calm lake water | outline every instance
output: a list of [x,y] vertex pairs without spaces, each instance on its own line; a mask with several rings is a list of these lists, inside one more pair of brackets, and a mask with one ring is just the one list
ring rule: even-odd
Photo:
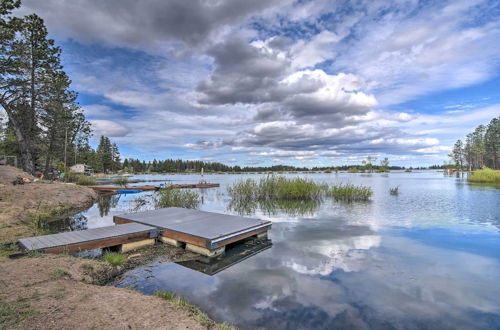
[[[326,199],[319,205],[263,205],[247,209],[249,216],[272,220],[273,224],[269,237],[272,244],[254,255],[211,276],[179,264],[158,261],[130,271],[115,284],[120,287],[131,286],[145,294],[153,294],[158,290],[174,291],[199,306],[217,321],[226,321],[245,329],[262,327],[272,329],[500,329],[500,188],[468,185],[464,178],[451,177],[437,172],[404,173],[392,172],[388,174],[299,174],[329,184],[341,182],[368,185],[375,190],[371,202],[347,204]],[[112,225],[112,215],[131,211],[133,198],[151,193],[111,196],[82,214],[79,220],[66,224],[74,228],[96,227]],[[207,181],[221,184],[220,188],[199,190],[203,201],[199,209],[236,215],[240,210],[233,209],[226,186],[246,177],[259,178],[258,174],[246,175],[205,175]],[[148,175],[135,177],[147,180],[170,180],[174,183],[198,182],[201,177],[193,175],[157,176]],[[400,186],[399,196],[389,195],[389,188]]]

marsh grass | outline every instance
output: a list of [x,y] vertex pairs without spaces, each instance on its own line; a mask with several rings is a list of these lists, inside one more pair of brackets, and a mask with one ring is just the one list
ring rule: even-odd
[[152,198],[153,200],[153,204],[156,209],[160,208],[173,207],[191,208],[192,209],[197,208],[200,202],[199,195],[195,192],[188,190],[182,189],[164,188],[155,193]]
[[118,185],[124,187],[126,187],[129,183],[129,181],[127,177],[116,177],[112,182],[113,184]]
[[103,255],[102,259],[107,262],[114,266],[118,266],[123,265],[126,259],[127,258],[123,255],[116,253],[107,253]]
[[185,310],[199,322],[202,326],[206,326],[207,328],[215,326],[215,322],[212,320],[203,312],[196,306],[188,302],[188,300],[183,297],[178,296],[174,293],[166,291],[158,291],[154,294],[159,297],[174,304],[175,305]]
[[389,189],[390,194],[393,195],[398,195],[399,193],[399,186],[395,186],[397,187],[393,187]]
[[48,223],[54,220],[60,219],[67,216],[67,209],[62,205],[46,209],[39,209],[34,213],[29,216],[29,218],[31,221],[31,226],[34,231],[39,235],[52,234],[54,231],[48,228]]
[[320,200],[327,190],[327,185],[317,183],[309,179],[299,178],[288,178],[281,176],[270,175],[262,178],[258,182],[252,179],[243,180],[236,183],[228,188],[228,192],[233,201],[240,203],[251,202],[255,202],[289,200]]
[[83,186],[95,185],[97,184],[96,180],[93,177],[82,175],[78,177],[77,182],[78,185],[85,185]]
[[468,175],[468,181],[474,183],[485,183],[500,184],[500,170],[495,170],[488,168],[484,167],[483,169],[475,171]]
[[372,189],[367,186],[356,186],[352,184],[339,184],[332,187],[330,191],[331,195],[335,200],[340,201],[352,202],[355,201],[368,201],[371,197],[373,193]]

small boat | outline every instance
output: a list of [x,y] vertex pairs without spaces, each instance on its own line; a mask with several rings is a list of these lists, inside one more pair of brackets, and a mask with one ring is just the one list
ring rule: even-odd
[[119,194],[128,194],[139,193],[143,191],[144,190],[136,189],[124,189],[122,190],[117,190],[115,191]]

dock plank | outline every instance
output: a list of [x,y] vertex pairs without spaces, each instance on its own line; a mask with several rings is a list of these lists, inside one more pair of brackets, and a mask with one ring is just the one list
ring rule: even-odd
[[86,230],[61,233],[20,239],[19,243],[28,251],[49,249],[59,247],[85,243],[95,241],[109,239],[122,236],[139,234],[140,233],[149,232],[156,230],[154,227],[138,223],[130,223],[128,224],[96,228]]

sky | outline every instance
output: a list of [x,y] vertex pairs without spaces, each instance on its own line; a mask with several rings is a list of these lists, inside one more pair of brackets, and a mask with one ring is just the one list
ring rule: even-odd
[[360,163],[366,157],[389,158],[391,165],[420,166],[443,164],[455,141],[500,114],[500,2],[496,0],[417,1],[413,0],[301,1],[275,0],[105,0],[24,0],[18,15],[35,12],[44,19],[51,36],[62,49],[62,61],[73,82],[71,87],[79,93],[78,100],[94,130],[93,145],[102,134],[108,136],[119,145],[122,156],[147,160],[173,158],[222,162],[229,165],[258,166],[285,164],[310,167]]

